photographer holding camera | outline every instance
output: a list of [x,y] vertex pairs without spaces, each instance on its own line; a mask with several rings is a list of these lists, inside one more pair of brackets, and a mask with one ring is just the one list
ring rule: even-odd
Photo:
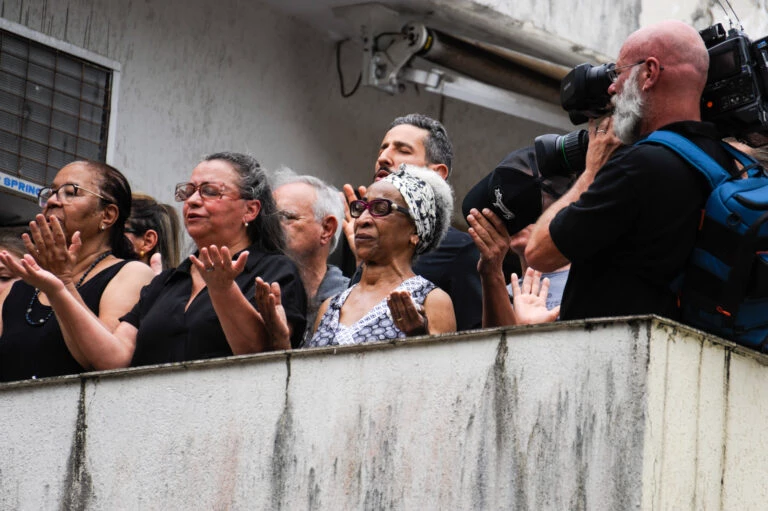
[[671,284],[680,275],[693,248],[700,216],[708,191],[704,178],[671,149],[655,144],[632,145],[641,138],[660,128],[682,134],[731,172],[736,172],[735,164],[720,144],[721,135],[713,124],[701,122],[700,101],[707,79],[709,54],[697,30],[679,21],[666,21],[635,31],[622,46],[616,66],[608,67],[607,75],[611,82],[607,92],[611,95],[612,117],[591,121],[586,169],[567,193],[543,213],[532,232],[524,257],[532,267],[545,273],[572,263],[559,315],[562,320],[637,314],[656,314],[677,318],[676,298]]

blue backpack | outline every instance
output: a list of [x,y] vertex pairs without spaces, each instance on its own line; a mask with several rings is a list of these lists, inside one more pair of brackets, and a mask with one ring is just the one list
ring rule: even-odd
[[704,175],[712,189],[703,212],[695,247],[682,276],[682,283],[678,290],[682,322],[763,352],[768,352],[768,174],[755,160],[724,142],[723,147],[743,166],[742,175],[733,176],[694,143],[679,134],[659,129],[636,144],[660,144],[672,149]]

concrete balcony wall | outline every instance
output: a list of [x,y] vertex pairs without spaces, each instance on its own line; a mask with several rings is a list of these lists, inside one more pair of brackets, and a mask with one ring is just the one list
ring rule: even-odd
[[766,501],[768,402],[761,391],[768,386],[767,358],[657,318],[636,318],[481,331],[391,344],[270,354],[143,369],[109,372],[0,386],[0,509],[489,509],[759,509]]

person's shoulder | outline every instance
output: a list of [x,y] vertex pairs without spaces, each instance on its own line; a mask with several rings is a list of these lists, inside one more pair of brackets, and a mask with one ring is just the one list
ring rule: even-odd
[[133,286],[137,284],[145,285],[152,281],[155,276],[154,271],[146,264],[140,261],[132,260],[134,261],[124,261],[112,280],[116,283],[125,283]]

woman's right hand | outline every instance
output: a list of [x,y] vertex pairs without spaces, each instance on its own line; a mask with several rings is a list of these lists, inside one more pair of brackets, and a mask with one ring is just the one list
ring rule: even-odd
[[61,280],[65,285],[73,281],[74,269],[82,243],[79,231],[74,233],[68,247],[64,230],[58,218],[54,216],[50,216],[50,225],[42,214],[38,214],[33,222],[29,222],[30,234],[23,234],[22,238],[29,255],[33,258],[37,266],[49,271]]
[[25,254],[21,259],[17,259],[7,251],[2,251],[0,254],[0,260],[13,275],[20,278],[30,285],[39,289],[47,295],[51,295],[54,292],[65,287],[65,284],[55,275],[51,272],[41,268],[30,254]]

